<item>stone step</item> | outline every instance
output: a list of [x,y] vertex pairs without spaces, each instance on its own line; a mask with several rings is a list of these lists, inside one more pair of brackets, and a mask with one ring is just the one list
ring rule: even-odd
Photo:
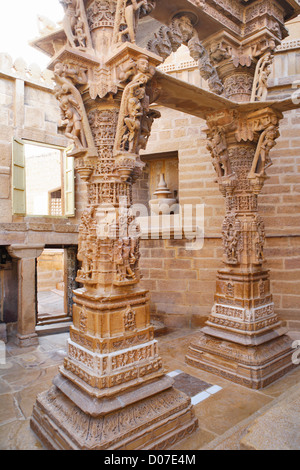
[[63,322],[51,324],[41,325],[36,326],[36,333],[40,336],[44,336],[52,334],[64,333],[68,333],[70,326],[74,323],[71,321],[67,321],[69,322]]
[[68,322],[70,321],[70,317],[64,314],[59,314],[61,315],[49,315],[39,316],[38,325],[38,326],[49,325],[57,323],[61,323]]

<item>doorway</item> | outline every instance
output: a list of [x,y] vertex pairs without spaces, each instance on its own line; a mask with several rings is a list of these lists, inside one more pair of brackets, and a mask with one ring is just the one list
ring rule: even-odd
[[73,289],[77,287],[75,279],[77,266],[76,260],[77,254],[77,248],[73,247],[61,247],[59,248],[45,248],[41,255],[37,260],[36,273],[37,311],[37,330],[49,332],[47,326],[51,330],[59,326],[63,329],[64,326],[69,326],[72,322]]

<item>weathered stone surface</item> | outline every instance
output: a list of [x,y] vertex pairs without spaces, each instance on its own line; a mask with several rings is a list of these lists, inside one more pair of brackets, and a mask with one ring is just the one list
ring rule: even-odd
[[242,450],[299,450],[300,446],[300,424],[299,426],[300,419],[299,412],[300,406],[299,385],[295,385],[289,392],[285,394],[263,414],[256,419],[249,427],[246,434],[242,439],[240,443]]

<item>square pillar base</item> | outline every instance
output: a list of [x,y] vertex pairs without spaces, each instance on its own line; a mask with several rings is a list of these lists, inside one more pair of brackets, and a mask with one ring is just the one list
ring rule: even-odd
[[16,335],[17,341],[17,343],[19,347],[27,347],[38,346],[39,344],[39,338],[37,334],[33,333],[34,334],[24,335],[18,334]]
[[[31,420],[31,428],[47,449],[54,450],[154,450],[169,449],[179,441],[187,437],[197,429],[198,422],[194,415],[190,398],[173,388],[168,377],[130,391],[124,397],[115,396],[115,402],[91,399],[88,395],[84,397],[84,393],[58,376],[54,381],[58,386],[54,385],[50,390],[39,395],[35,404]],[[70,396],[66,394],[69,386],[73,391]]]
[[186,358],[187,364],[225,378],[234,382],[253,389],[260,389],[265,387],[283,376],[288,372],[293,369],[292,356],[294,351],[291,347],[292,340],[285,334],[262,344],[254,346],[247,346],[211,336],[201,332],[199,337],[190,346]]

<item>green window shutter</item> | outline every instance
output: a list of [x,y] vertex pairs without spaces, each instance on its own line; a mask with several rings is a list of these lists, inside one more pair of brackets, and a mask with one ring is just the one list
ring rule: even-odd
[[26,188],[25,165],[25,156],[24,145],[22,141],[18,139],[14,138],[13,140],[12,157],[12,199],[13,215],[26,215]]
[[74,157],[69,157],[67,154],[67,150],[64,153],[64,189],[65,211],[65,216],[70,217],[75,217],[75,195],[74,162]]

